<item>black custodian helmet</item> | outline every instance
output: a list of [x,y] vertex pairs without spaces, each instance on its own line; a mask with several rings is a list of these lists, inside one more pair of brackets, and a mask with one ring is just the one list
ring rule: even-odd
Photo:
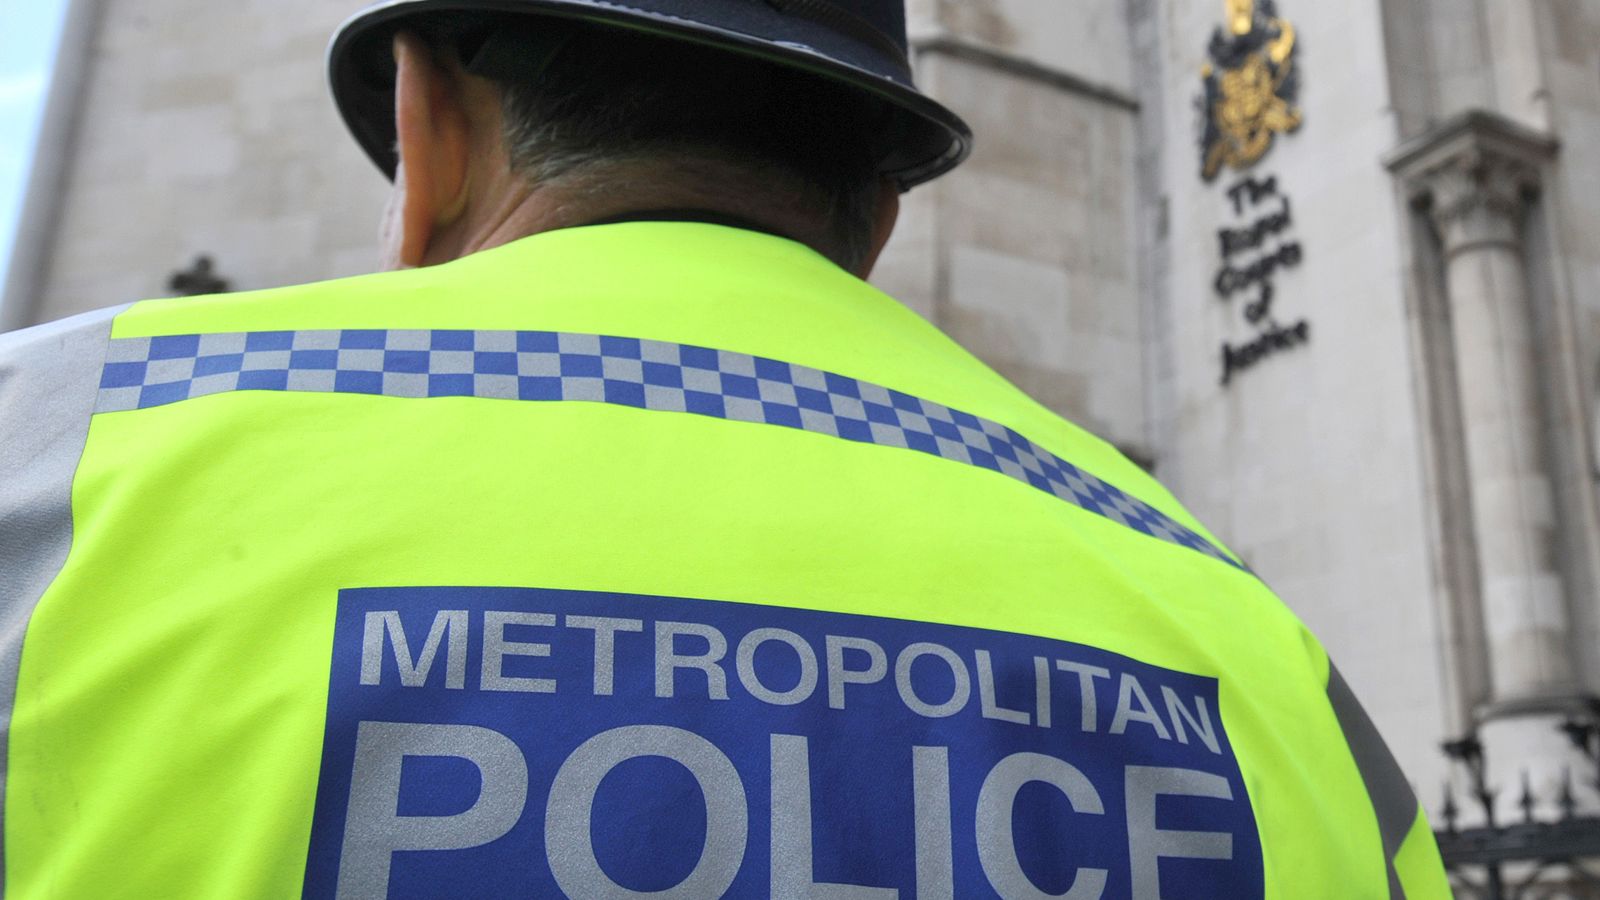
[[805,72],[845,87],[883,108],[868,142],[874,149],[879,172],[907,189],[947,173],[971,155],[972,133],[959,116],[917,90],[910,69],[903,0],[533,0],[389,0],[375,4],[348,20],[336,34],[329,51],[330,82],[335,101],[346,124],[371,159],[392,179],[396,168],[391,36],[415,17],[509,15],[623,28],[707,47],[714,52],[732,52]]

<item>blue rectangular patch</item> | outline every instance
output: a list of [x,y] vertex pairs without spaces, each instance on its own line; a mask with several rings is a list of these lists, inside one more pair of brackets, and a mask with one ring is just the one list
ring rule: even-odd
[[304,896],[333,897],[342,880],[352,896],[616,896],[665,891],[687,897],[804,895],[814,883],[880,888],[872,897],[1061,896],[1076,884],[1075,897],[1260,898],[1263,890],[1261,849],[1248,796],[1219,714],[1216,680],[1160,668],[1085,645],[997,631],[778,607],[687,599],[516,588],[387,588],[346,590],[339,595],[324,748]]

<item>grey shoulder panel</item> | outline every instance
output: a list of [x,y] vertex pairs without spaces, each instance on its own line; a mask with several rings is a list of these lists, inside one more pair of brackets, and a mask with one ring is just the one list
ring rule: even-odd
[[125,307],[118,307],[0,336],[0,826],[3,819],[7,748],[23,639],[35,607],[66,561],[72,539],[71,489],[93,414],[113,318]]
[[1355,760],[1377,819],[1389,874],[1391,900],[1399,900],[1404,897],[1394,867],[1394,861],[1419,812],[1418,801],[1409,783],[1377,729],[1339,672],[1330,662],[1327,692],[1342,731]]

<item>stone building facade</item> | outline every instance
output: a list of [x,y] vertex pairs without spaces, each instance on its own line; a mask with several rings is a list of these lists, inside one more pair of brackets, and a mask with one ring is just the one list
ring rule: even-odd
[[[1149,466],[1299,612],[1327,646],[1434,810],[1449,767],[1440,741],[1479,735],[1506,805],[1523,769],[1547,797],[1564,769],[1586,766],[1554,726],[1595,716],[1600,684],[1600,531],[1596,406],[1600,375],[1600,0],[911,0],[911,28],[922,85],[969,119],[980,141],[964,170],[914,194],[875,280],[1045,403]],[[75,0],[40,157],[0,316],[8,328],[167,291],[171,273],[205,254],[234,288],[264,287],[370,270],[385,185],[346,138],[324,93],[321,50],[350,3],[333,0]]]

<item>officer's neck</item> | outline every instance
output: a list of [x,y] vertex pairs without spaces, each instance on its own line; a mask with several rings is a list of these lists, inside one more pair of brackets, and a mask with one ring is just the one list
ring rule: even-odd
[[438,233],[430,245],[425,264],[448,261],[544,232],[605,223],[644,220],[682,220],[715,222],[778,235],[803,243],[828,257],[833,243],[825,220],[807,211],[801,197],[775,197],[769,188],[756,196],[735,178],[713,178],[711,173],[685,173],[679,165],[669,171],[662,167],[541,185],[530,185],[517,181],[495,186],[498,196],[488,202],[470,205],[459,220]]

